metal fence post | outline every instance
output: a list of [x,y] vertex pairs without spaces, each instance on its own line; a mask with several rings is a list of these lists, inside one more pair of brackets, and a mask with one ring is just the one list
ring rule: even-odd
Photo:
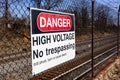
[[94,0],[92,0],[92,43],[91,41],[92,49],[91,53],[92,63],[92,79],[94,76],[94,35],[93,31],[94,23]]
[[40,8],[41,0],[37,0],[37,8]]
[[5,0],[5,21],[6,19],[5,27],[7,27],[8,23],[8,0]]
[[120,6],[119,4],[118,15],[118,26],[117,39],[117,57],[119,54],[119,34],[120,36],[119,31],[120,31],[119,28],[120,30],[119,24],[119,20],[120,10]]

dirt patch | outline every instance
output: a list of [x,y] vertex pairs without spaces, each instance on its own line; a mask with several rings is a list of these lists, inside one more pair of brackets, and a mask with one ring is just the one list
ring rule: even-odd
[[1,30],[0,28],[0,52],[1,50],[0,54],[12,53],[19,52],[25,50],[27,50],[29,48],[30,50],[30,40],[28,40],[25,36],[14,31],[7,29],[9,30],[6,30],[2,28]]

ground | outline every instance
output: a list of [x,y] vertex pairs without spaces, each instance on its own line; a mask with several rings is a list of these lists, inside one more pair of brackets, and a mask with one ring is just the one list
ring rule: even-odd
[[94,80],[120,80],[120,57],[118,57],[115,61],[108,66],[102,71],[98,74]]

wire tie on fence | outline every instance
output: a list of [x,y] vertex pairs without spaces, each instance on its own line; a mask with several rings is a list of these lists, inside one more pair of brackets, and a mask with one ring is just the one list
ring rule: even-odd
[[30,7],[28,5],[27,9],[30,10]]

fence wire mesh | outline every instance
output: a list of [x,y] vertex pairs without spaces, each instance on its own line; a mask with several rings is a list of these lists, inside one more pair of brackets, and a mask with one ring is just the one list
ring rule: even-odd
[[[31,60],[32,62],[31,56],[31,52],[30,33],[30,14],[29,7],[45,9],[65,12],[74,13],[76,17],[76,23],[75,21],[76,27],[76,41],[77,43],[81,41],[80,38],[81,34],[86,34],[88,31],[89,38],[89,40],[91,36],[89,33],[91,32],[90,28],[91,22],[90,18],[91,12],[91,8],[89,8],[91,5],[90,0],[86,0],[86,3],[85,0],[0,0],[0,80],[27,80],[33,77],[32,74],[32,65]],[[113,29],[114,24],[112,21],[108,23],[110,24],[106,24],[106,21],[105,24],[111,27],[110,28],[112,31]],[[103,16],[100,18],[98,17],[96,17],[96,19],[99,18],[98,21],[101,19],[105,21],[107,19],[102,18]],[[112,20],[111,16],[110,18],[109,16],[109,20]],[[96,27],[97,25],[97,19],[96,21]],[[106,27],[102,27],[105,29],[106,31]],[[98,27],[97,27],[96,30],[100,28]],[[97,14],[95,15],[97,16]],[[85,36],[84,38],[86,38]],[[84,3],[86,4],[83,4]],[[82,12],[84,13],[81,13]]]
[[[32,70],[31,56],[30,31],[30,12],[28,8],[28,7],[32,7],[37,8],[35,7],[40,7],[44,9],[61,10],[65,10],[60,8],[62,7],[59,6],[64,6],[60,3],[62,3],[62,0],[55,0],[57,1],[51,0],[50,6],[47,6],[46,2],[47,0],[44,1],[44,0],[42,2],[43,5],[40,6],[40,0],[36,1],[38,0],[0,0],[0,39],[0,72],[0,80],[27,80],[33,77],[31,72]],[[67,2],[64,7],[61,8],[67,8]]]

